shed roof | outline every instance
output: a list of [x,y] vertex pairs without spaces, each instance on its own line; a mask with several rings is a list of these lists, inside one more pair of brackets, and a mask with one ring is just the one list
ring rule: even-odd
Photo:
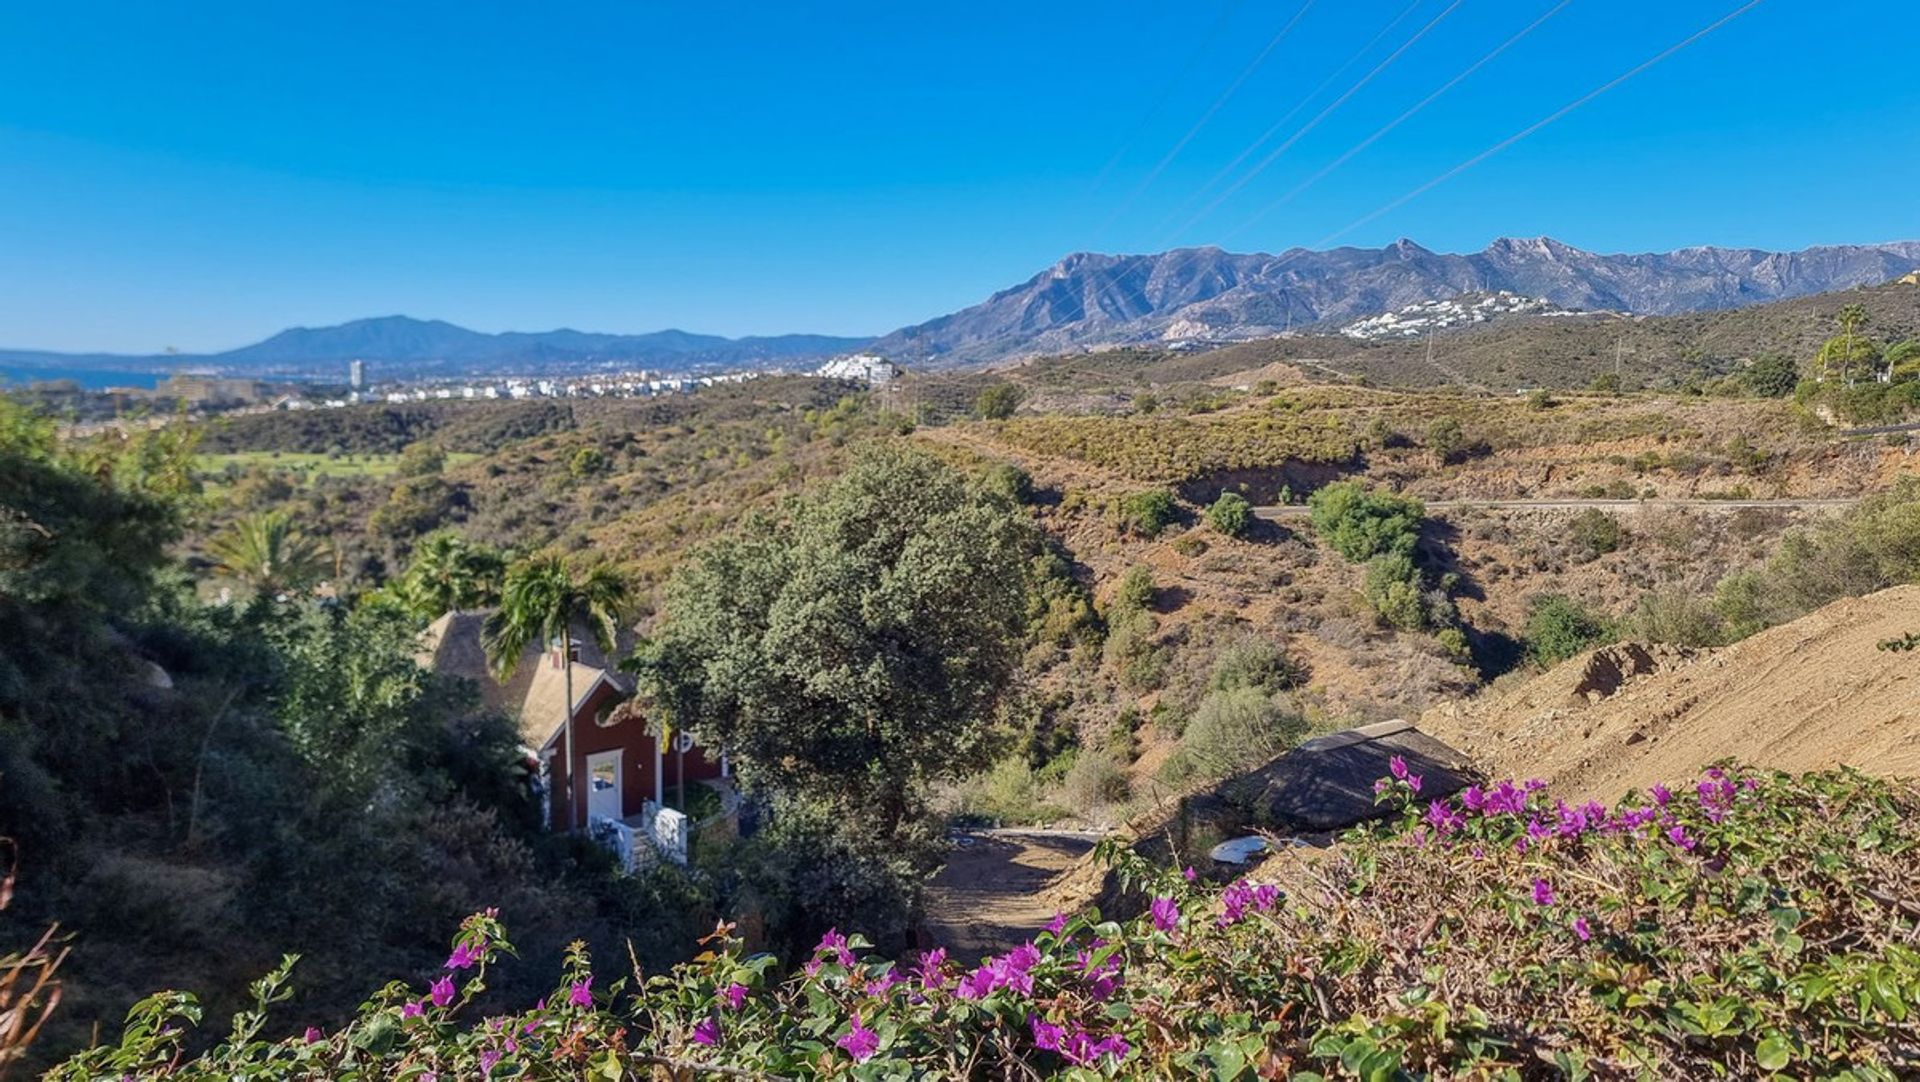
[[1467,756],[1400,719],[1348,730],[1304,742],[1260,768],[1228,783],[1232,793],[1278,827],[1313,831],[1338,830],[1388,813],[1374,802],[1374,784],[1388,775],[1390,758],[1401,756],[1410,772],[1422,775],[1421,796],[1435,798],[1451,795],[1475,780],[1477,773]]

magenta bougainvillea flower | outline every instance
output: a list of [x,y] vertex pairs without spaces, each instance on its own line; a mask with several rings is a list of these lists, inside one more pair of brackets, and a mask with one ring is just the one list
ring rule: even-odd
[[717,1018],[710,1016],[694,1026],[691,1037],[695,1043],[704,1046],[715,1046],[721,1041],[721,1027]]
[[593,978],[590,974],[585,979],[572,983],[569,988],[568,1001],[573,1006],[583,1008],[589,1008],[593,1007],[593,1001],[591,989]]
[[915,967],[915,976],[925,988],[937,990],[944,988],[949,978],[944,970],[947,955],[944,947],[931,949],[922,953]]
[[737,982],[732,982],[722,991],[722,996],[727,1003],[730,1009],[739,1010],[748,998],[749,992],[747,987]]
[[1583,942],[1589,941],[1591,937],[1591,927],[1586,917],[1582,915],[1575,918],[1572,922],[1571,927],[1576,936]]
[[879,1040],[877,1033],[863,1026],[860,1016],[856,1013],[851,1017],[849,1032],[836,1040],[836,1045],[846,1052],[856,1062],[863,1062],[870,1057],[878,1050]]
[[1030,1016],[1029,1021],[1036,1047],[1042,1050],[1057,1051],[1061,1048],[1065,1035],[1064,1027],[1046,1021],[1038,1016]]
[[470,946],[464,942],[456,945],[444,966],[450,970],[460,970],[469,968],[484,959],[484,951],[481,947]]
[[451,1004],[455,996],[455,987],[451,976],[443,976],[431,983],[429,990],[430,998],[436,1007],[445,1008]]
[[421,1017],[424,1013],[424,1007],[422,1002],[417,1000],[410,1000],[402,1006],[401,1015],[402,1019],[409,1019]]
[[1554,905],[1555,895],[1552,885],[1545,879],[1537,878],[1533,881],[1532,890],[1532,896],[1536,905],[1543,906]]
[[311,1044],[317,1043],[323,1039],[324,1035],[318,1027],[308,1026],[305,1031],[304,1036],[305,1043]]
[[1068,917],[1062,912],[1057,912],[1044,928],[1047,932],[1056,936],[1063,932],[1068,921]]
[[1154,929],[1163,932],[1172,932],[1178,928],[1180,917],[1180,912],[1177,904],[1173,898],[1166,896],[1160,896],[1153,899],[1150,908],[1151,919]]

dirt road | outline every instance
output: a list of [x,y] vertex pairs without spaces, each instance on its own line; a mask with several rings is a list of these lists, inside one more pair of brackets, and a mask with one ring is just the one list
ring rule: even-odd
[[[1502,510],[1575,511],[1592,508],[1613,511],[1636,511],[1652,509],[1682,509],[1728,511],[1753,509],[1840,511],[1858,504],[1858,498],[1772,499],[1692,499],[1684,498],[1624,499],[1501,499],[1477,500],[1455,499],[1422,501],[1427,511],[1435,513],[1465,509]],[[1254,507],[1256,517],[1269,520],[1308,517],[1311,509],[1303,504]]]
[[925,927],[930,945],[946,946],[951,957],[970,964],[987,954],[1006,951],[1037,935],[1055,914],[1043,899],[1046,886],[1093,848],[1099,835],[1048,831],[995,830],[970,832],[958,836],[950,859],[928,885]]

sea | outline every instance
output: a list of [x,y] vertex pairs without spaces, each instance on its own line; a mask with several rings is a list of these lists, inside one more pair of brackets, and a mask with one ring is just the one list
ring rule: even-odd
[[104,369],[97,368],[20,366],[0,363],[0,389],[19,388],[35,383],[62,381],[72,381],[89,390],[103,390],[110,387],[137,387],[151,389],[168,374],[163,372]]

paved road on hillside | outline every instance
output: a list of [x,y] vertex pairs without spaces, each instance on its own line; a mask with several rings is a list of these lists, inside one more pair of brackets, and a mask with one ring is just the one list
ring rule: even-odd
[[[1423,500],[1426,510],[1434,514],[1466,509],[1503,510],[1576,511],[1590,508],[1614,511],[1636,511],[1646,509],[1692,509],[1722,511],[1757,509],[1832,511],[1850,508],[1859,502],[1859,497],[1838,498],[1774,499],[1713,499],[1659,498],[1642,500],[1628,499],[1550,499]],[[1308,517],[1311,509],[1305,505],[1274,505],[1253,508],[1257,517],[1269,520]]]

